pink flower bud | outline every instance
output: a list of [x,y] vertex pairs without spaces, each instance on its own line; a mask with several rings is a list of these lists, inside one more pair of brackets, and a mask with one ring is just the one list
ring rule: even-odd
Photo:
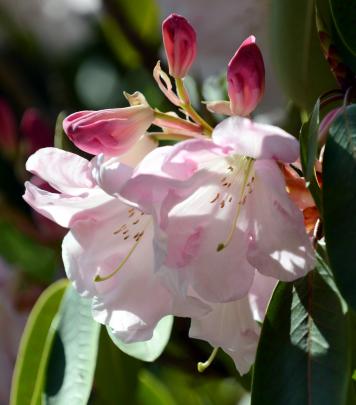
[[232,113],[236,115],[247,116],[254,110],[263,96],[265,83],[265,69],[262,55],[259,48],[255,43],[255,37],[251,35],[241,45],[229,63],[227,72],[228,92],[230,100]]
[[65,118],[63,122],[63,127],[65,132],[74,144],[83,151],[96,155],[102,153],[108,156],[113,156],[120,155],[128,151],[138,139],[142,136],[152,123],[154,118],[154,112],[147,103],[142,94],[137,92],[132,95],[125,94],[132,106],[124,108],[108,109],[97,111],[83,111],[77,112]]
[[21,122],[20,127],[20,131],[24,141],[26,148],[26,154],[30,155],[39,149],[53,145],[54,132],[49,125],[44,119],[39,110],[32,108],[28,108],[24,113]]
[[4,99],[0,99],[0,147],[3,152],[12,154],[15,150],[17,141],[16,128],[15,118],[13,113],[9,105]]
[[169,71],[170,75],[176,78],[181,78],[185,77],[191,66],[196,56],[196,34],[194,29],[184,17],[176,14],[172,14],[164,20],[162,27],[162,32],[164,45],[169,67]]

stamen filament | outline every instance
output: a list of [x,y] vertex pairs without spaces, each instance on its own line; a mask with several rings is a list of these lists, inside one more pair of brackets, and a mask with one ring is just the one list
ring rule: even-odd
[[148,226],[151,222],[152,221],[148,221],[148,222],[142,231],[138,234],[136,234],[135,242],[130,249],[127,254],[116,269],[111,273],[105,276],[96,275],[94,279],[94,282],[100,282],[105,281],[111,278],[119,272],[129,259],[137,247],[141,239],[144,234],[144,232]]
[[246,198],[245,192],[251,170],[254,160],[255,159],[250,158],[246,158],[248,159],[247,166],[245,170],[245,175],[238,201],[237,207],[232,223],[229,233],[225,241],[218,244],[217,247],[217,252],[221,251],[228,246],[232,239],[236,228],[237,222],[241,212],[241,209],[245,202]]
[[199,362],[197,365],[197,368],[200,373],[204,372],[211,364],[215,358],[219,349],[219,347],[215,347],[212,352],[207,361],[203,362]]

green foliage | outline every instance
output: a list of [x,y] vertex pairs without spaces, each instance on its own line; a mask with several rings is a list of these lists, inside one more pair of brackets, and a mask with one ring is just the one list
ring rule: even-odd
[[140,384],[138,392],[138,405],[179,405],[174,398],[168,389],[153,374],[146,370],[145,370],[140,374],[139,381],[140,379]]
[[160,320],[155,329],[153,333],[151,340],[141,342],[131,343],[125,343],[115,337],[108,326],[108,332],[112,340],[118,348],[127,354],[135,358],[145,361],[152,362],[156,360],[162,353],[166,346],[169,340],[173,324],[173,316],[167,316]]
[[[309,112],[320,94],[336,86],[334,79],[322,54],[320,47],[315,24],[314,5],[314,1],[306,0],[273,0],[271,4],[271,16],[270,25],[271,33],[272,55],[273,62],[281,84],[287,96],[301,108]],[[320,3],[324,3],[328,0],[324,0]]]
[[342,1],[338,0],[329,0],[331,12],[331,14],[335,29],[335,39],[344,61],[356,74],[356,32],[355,28],[356,24],[355,16],[356,4],[355,0]]
[[315,175],[315,170],[314,168],[317,157],[317,151],[318,147],[317,142],[319,126],[320,99],[318,99],[313,109],[310,119],[306,125],[305,123],[300,135],[300,145],[301,149],[300,153],[303,172],[306,181],[309,182]]
[[70,142],[63,129],[63,122],[67,114],[63,111],[59,113],[59,114],[56,121],[55,128],[54,143],[54,147],[67,151],[72,151],[73,149],[73,144]]
[[[158,25],[159,11],[155,0],[133,0],[129,1],[121,0],[104,0],[104,8],[109,12],[101,21],[101,26],[109,44],[112,48],[120,63],[129,68],[138,68],[142,62],[148,67],[153,67],[154,62],[152,58],[159,44]],[[140,12],[136,12],[139,8]]]
[[46,366],[55,333],[55,322],[53,322],[66,288],[68,284],[67,280],[60,280],[49,287],[41,295],[35,305],[29,317],[21,340],[12,383],[10,405],[36,405],[41,404],[41,398],[44,385]]
[[315,162],[317,158],[318,145],[317,143],[319,127],[320,101],[320,97],[314,107],[310,119],[302,126],[299,139],[300,143],[300,157],[302,166],[303,174],[305,178],[307,186],[312,195],[316,205],[322,216],[323,212],[321,192],[317,179],[315,168]]
[[331,127],[325,150],[323,166],[323,194],[324,216],[325,235],[328,254],[337,285],[347,302],[356,310],[356,248],[356,217],[355,213],[356,199],[356,104],[345,108],[341,115],[337,118]]
[[56,253],[52,248],[41,245],[29,237],[25,235],[12,224],[4,220],[0,220],[0,226],[1,230],[0,235],[0,255],[6,259],[10,263],[25,272],[38,281],[47,282],[51,280],[58,262],[58,258],[56,257]]
[[138,382],[138,374],[142,364],[137,360],[125,354],[114,345],[107,332],[106,328],[102,327],[101,331],[96,370],[94,380],[94,388],[90,403],[94,405],[127,404],[136,404],[136,393]]
[[44,396],[45,403],[52,405],[76,404],[81,405],[87,403],[92,388],[92,384],[96,363],[97,351],[100,325],[93,320],[91,312],[91,300],[81,298],[71,285],[66,292],[57,315],[59,319],[54,342],[48,364],[46,376],[46,384]]
[[263,326],[254,369],[252,396],[252,405],[279,404],[297,405],[306,404],[340,405],[345,404],[348,388],[350,354],[349,350],[347,309],[333,281],[330,271],[323,258],[318,255],[316,269],[305,277],[293,283],[279,283],[273,295]]

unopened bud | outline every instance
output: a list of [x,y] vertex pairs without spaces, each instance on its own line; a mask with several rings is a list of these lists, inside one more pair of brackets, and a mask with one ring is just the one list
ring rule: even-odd
[[164,45],[169,67],[169,71],[170,75],[176,78],[181,78],[185,77],[195,59],[196,53],[196,35],[195,31],[188,21],[182,16],[176,14],[172,14],[165,19],[162,25],[162,32]]
[[228,93],[230,100],[232,115],[248,116],[254,110],[264,94],[265,80],[265,70],[263,58],[260,50],[255,41],[255,37],[251,35],[241,45],[229,63],[227,73]]
[[124,108],[108,109],[96,111],[82,111],[74,113],[67,117],[63,122],[63,127],[66,134],[77,147],[86,152],[96,155],[102,153],[108,156],[116,156],[127,152],[145,132],[153,122],[154,116],[154,112],[140,93],[137,92],[133,95],[125,95],[132,106]]

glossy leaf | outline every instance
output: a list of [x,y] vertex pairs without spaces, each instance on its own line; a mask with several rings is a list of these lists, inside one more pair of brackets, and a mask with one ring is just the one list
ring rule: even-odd
[[[271,6],[271,17],[270,21],[272,52],[272,59],[281,84],[287,96],[301,108],[310,111],[320,94],[325,92],[336,86],[335,81],[322,54],[317,33],[315,23],[314,6],[314,1],[306,0],[273,0]],[[322,0],[322,4],[329,0]]]
[[41,404],[41,397],[44,385],[46,367],[55,331],[53,321],[56,315],[64,293],[68,285],[68,280],[60,280],[48,287],[41,295],[34,306],[29,317],[21,340],[12,383],[10,405],[25,405],[29,404],[34,405]]
[[351,306],[356,310],[356,270],[355,266],[356,260],[356,217],[355,213],[356,199],[356,104],[346,108],[330,128],[325,150],[323,168],[323,190],[324,220],[326,244],[332,270],[339,288],[344,297]]
[[81,298],[71,285],[67,290],[60,307],[58,315],[59,321],[53,347],[48,365],[45,395],[45,403],[52,405],[77,404],[79,405],[87,403],[91,391],[96,362],[100,324],[94,321],[91,314],[91,300]]
[[318,256],[316,269],[305,277],[293,283],[279,283],[272,297],[262,329],[254,370],[252,397],[252,405],[268,404],[279,405],[296,405],[307,404],[340,405],[345,403],[348,389],[348,381],[350,373],[349,366],[350,355],[348,345],[348,320],[346,314],[347,309],[334,283],[329,270],[322,258]]
[[142,342],[130,343],[125,343],[116,338],[113,334],[109,327],[108,332],[112,340],[118,348],[127,354],[131,356],[140,360],[151,362],[155,360],[161,355],[167,344],[169,340],[173,324],[173,316],[166,316],[160,320],[155,329],[153,333],[152,339],[147,341]]
[[315,174],[315,161],[317,157],[317,152],[318,146],[317,141],[318,135],[319,123],[320,99],[318,99],[313,109],[313,111],[309,120],[305,125],[304,123],[305,128],[301,132],[300,136],[301,160],[303,171],[304,176],[306,181],[310,181]]

